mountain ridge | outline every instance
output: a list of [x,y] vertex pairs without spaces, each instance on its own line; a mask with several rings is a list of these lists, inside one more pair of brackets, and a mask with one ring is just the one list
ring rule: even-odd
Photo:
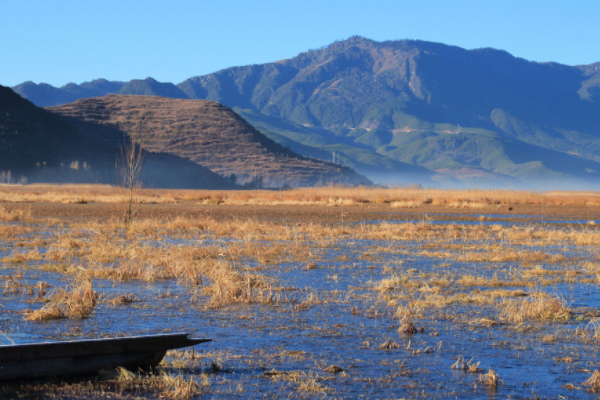
[[[335,145],[341,161],[361,172],[396,174],[401,182],[406,163],[428,168],[432,171],[463,168],[508,175],[521,181],[553,180],[558,176],[584,183],[598,180],[595,172],[600,156],[600,63],[581,66],[568,66],[552,62],[539,63],[512,56],[507,51],[488,48],[469,50],[437,43],[414,40],[376,42],[362,37],[353,37],[322,48],[301,53],[295,57],[270,63],[228,68],[211,74],[190,78],[175,86],[188,97],[216,101],[233,108],[265,134],[308,155],[312,153],[327,154]],[[512,141],[533,151],[528,159],[496,151],[496,161],[488,164],[476,158],[468,162],[456,159],[452,147],[444,148],[457,137],[477,148],[477,141],[503,149]],[[396,137],[409,136],[413,131],[436,137],[412,148],[412,155],[390,150]],[[564,175],[565,163],[580,165],[579,158],[590,161],[593,168],[579,168]],[[444,154],[434,166],[422,162],[433,149]],[[568,155],[552,159],[543,149]],[[493,140],[480,140],[472,134],[493,135]],[[532,161],[541,164],[534,174],[530,174]],[[385,158],[402,164],[389,164]],[[507,164],[498,169],[493,165]]]
[[170,154],[186,159],[203,166],[223,176],[236,175],[238,183],[249,183],[259,178],[266,187],[325,185],[329,183],[351,185],[370,185],[370,181],[344,166],[303,157],[276,143],[259,132],[231,109],[215,102],[203,100],[189,100],[137,95],[109,95],[104,97],[83,99],[65,105],[50,107],[48,110],[63,117],[75,125],[87,123],[110,127],[135,139],[149,152]]
[[[96,183],[119,184],[119,172],[116,165],[123,144],[126,139],[123,133],[102,125],[92,125],[82,122],[78,127],[58,115],[37,106],[15,93],[9,88],[0,85],[0,182]],[[195,163],[173,155],[152,153],[142,150],[144,165],[140,177],[142,184],[147,187],[168,188],[185,188],[230,189],[235,187],[230,181]],[[113,140],[98,140],[111,135]],[[90,131],[96,132],[94,137],[90,137]]]

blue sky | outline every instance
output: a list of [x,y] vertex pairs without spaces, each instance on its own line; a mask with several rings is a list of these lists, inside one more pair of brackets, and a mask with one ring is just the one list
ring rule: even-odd
[[160,81],[178,83],[190,77],[209,73],[232,66],[264,63],[292,57],[300,53],[354,35],[361,35],[375,40],[418,39],[445,43],[466,48],[492,47],[506,50],[516,56],[536,61],[555,61],[569,65],[586,64],[600,61],[600,0],[565,1],[543,0],[463,0],[443,1],[429,0],[397,1],[321,0],[188,1],[88,0],[0,0],[0,85],[13,86],[27,80],[61,86],[69,82],[79,83],[99,78],[124,81],[151,76]]

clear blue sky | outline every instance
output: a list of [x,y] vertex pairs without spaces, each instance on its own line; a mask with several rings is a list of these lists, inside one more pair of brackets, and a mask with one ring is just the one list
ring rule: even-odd
[[545,0],[460,0],[446,1],[424,0],[369,0],[253,0],[166,1],[148,0],[0,0],[0,85],[13,86],[28,80],[61,86],[69,82],[79,83],[99,78],[124,81],[151,76],[160,81],[178,83],[190,77],[209,73],[232,66],[264,63],[292,57],[301,52],[355,35],[361,35],[375,40],[416,39],[446,43],[466,48],[492,47],[506,50],[516,56],[536,61],[555,61],[570,65],[585,64],[600,61],[600,0],[563,1]]

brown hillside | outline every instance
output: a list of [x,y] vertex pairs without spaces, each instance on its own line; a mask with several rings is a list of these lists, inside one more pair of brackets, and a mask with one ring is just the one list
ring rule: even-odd
[[[0,183],[23,182],[36,183],[41,182],[64,183],[96,183],[119,184],[119,172],[115,169],[125,137],[124,133],[111,127],[82,121],[72,124],[57,115],[36,106],[7,87],[0,85]],[[169,154],[161,153],[144,153],[144,165],[140,177],[142,186],[156,188],[218,189],[229,189],[235,187],[229,181],[200,165],[189,160]]]
[[353,184],[368,184],[368,180],[346,167],[297,155],[266,137],[229,108],[215,102],[202,100],[186,100],[147,96],[110,95],[105,97],[84,99],[70,104],[48,108],[53,112],[60,114],[75,123],[94,123],[112,127],[131,135],[141,142],[146,150],[153,152],[164,152],[189,159],[222,175],[236,174],[240,183],[247,182],[258,176],[262,177],[266,186],[275,186],[287,184],[291,186],[307,186],[330,183]]

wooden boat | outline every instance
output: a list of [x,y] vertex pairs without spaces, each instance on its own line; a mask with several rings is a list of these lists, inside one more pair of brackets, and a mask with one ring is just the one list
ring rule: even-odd
[[168,350],[191,346],[212,340],[200,338],[190,338],[184,333],[103,339],[97,339],[0,346],[0,381],[66,375],[92,374],[102,370],[109,370],[121,366],[134,371],[141,369],[147,370],[156,367],[160,362]]

